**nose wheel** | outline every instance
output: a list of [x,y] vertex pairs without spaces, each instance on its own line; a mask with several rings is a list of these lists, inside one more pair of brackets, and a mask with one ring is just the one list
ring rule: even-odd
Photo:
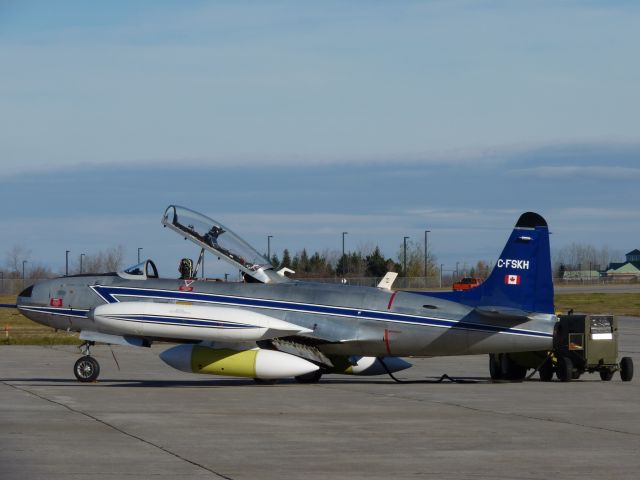
[[87,383],[96,381],[100,372],[99,362],[90,356],[90,347],[93,343],[86,342],[80,347],[84,354],[85,355],[77,360],[74,366],[74,372],[75,376],[79,382]]

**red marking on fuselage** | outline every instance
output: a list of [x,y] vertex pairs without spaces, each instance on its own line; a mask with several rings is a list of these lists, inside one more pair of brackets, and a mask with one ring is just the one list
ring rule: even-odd
[[397,291],[395,291],[391,296],[388,303],[388,310],[390,310],[392,306],[394,300],[397,293]]
[[391,354],[389,339],[389,331],[390,330],[386,329],[384,331],[384,339],[386,347],[387,352],[390,356]]
[[50,306],[53,307],[62,307],[63,305],[63,299],[61,298],[51,298],[50,301]]

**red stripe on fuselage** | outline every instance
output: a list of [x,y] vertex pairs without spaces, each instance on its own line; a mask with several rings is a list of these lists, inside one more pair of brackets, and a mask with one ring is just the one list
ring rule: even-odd
[[395,291],[391,296],[388,303],[388,310],[390,310],[392,306],[392,304],[394,300],[397,293],[397,291]]
[[391,354],[389,339],[389,331],[390,330],[386,329],[384,331],[384,339],[386,347],[387,352],[390,356]]

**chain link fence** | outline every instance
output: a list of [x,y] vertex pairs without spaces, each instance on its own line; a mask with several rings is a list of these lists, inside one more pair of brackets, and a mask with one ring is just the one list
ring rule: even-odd
[[[440,276],[420,277],[397,277],[393,285],[393,289],[421,289],[436,290],[441,289],[450,290],[453,283],[459,279],[451,275],[443,275],[442,280]],[[581,278],[554,278],[554,285],[559,286],[595,285],[640,283],[640,279],[636,277],[621,278],[603,277]],[[383,277],[329,277],[327,278],[298,278],[301,280],[314,282],[343,284],[376,287]],[[0,283],[0,295],[16,295],[25,288],[42,279],[35,278],[16,279],[1,278]]]

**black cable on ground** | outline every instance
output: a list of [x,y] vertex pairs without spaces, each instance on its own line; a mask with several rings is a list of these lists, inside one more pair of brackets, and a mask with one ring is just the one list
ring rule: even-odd
[[547,360],[550,360],[553,354],[553,351],[549,351],[547,355],[541,363],[535,368],[531,374],[525,377],[525,380],[529,380],[537,373]]
[[378,361],[380,361],[387,374],[397,383],[414,384],[424,383],[425,384],[434,384],[441,383],[445,380],[451,381],[452,383],[467,384],[474,384],[479,382],[473,380],[461,379],[457,378],[453,378],[446,374],[444,374],[437,380],[401,380],[394,376],[385,363],[382,357],[378,357]]

